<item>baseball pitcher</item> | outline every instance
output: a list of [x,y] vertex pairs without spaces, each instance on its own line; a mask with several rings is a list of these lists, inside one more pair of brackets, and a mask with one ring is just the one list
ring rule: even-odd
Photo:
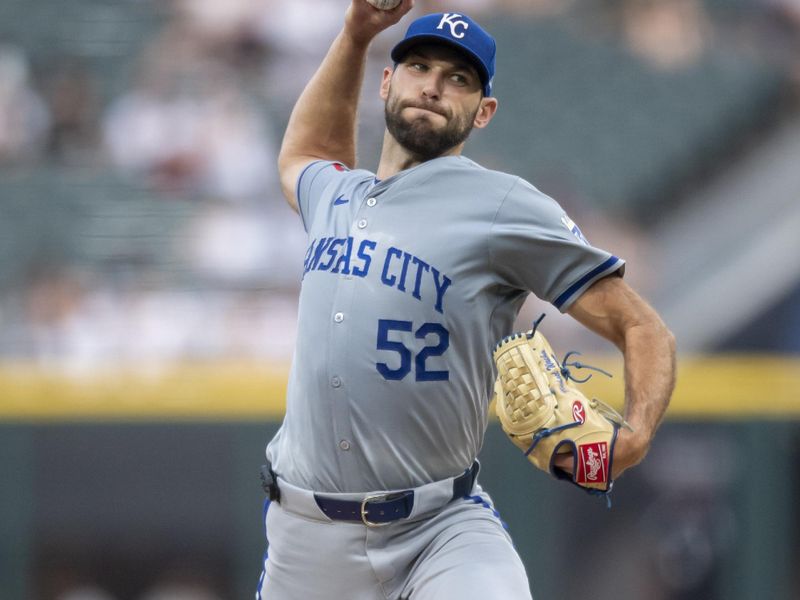
[[[660,318],[623,280],[624,260],[589,244],[558,203],[519,177],[483,168],[461,154],[471,129],[488,127],[499,106],[493,94],[496,45],[491,35],[467,15],[451,12],[427,15],[413,21],[390,53],[378,93],[385,103],[386,130],[376,173],[356,167],[356,117],[368,46],[378,33],[395,24],[412,8],[413,0],[379,8],[364,0],[351,0],[342,29],[292,111],[278,160],[283,192],[309,235],[299,302],[299,328],[283,424],[269,444],[262,474],[269,497],[264,509],[268,548],[256,597],[273,600],[322,599],[502,600],[531,598],[527,574],[489,495],[478,485],[479,455],[493,395],[505,430],[536,465],[585,488],[604,494],[615,477],[643,459],[667,406],[674,380],[674,340]],[[541,333],[547,324],[510,337],[515,317],[530,292],[617,345],[624,355],[626,384],[624,416],[573,391],[577,363],[558,360]]]

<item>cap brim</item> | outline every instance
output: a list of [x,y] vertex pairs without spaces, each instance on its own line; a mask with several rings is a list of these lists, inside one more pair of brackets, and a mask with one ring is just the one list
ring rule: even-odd
[[468,59],[470,63],[476,70],[481,80],[482,86],[485,92],[488,86],[489,78],[488,71],[481,61],[480,57],[467,47],[455,42],[449,36],[426,33],[412,36],[404,39],[397,44],[392,50],[390,55],[393,61],[397,63],[401,62],[404,57],[411,48],[418,45],[426,43],[430,43],[448,46],[458,51]]

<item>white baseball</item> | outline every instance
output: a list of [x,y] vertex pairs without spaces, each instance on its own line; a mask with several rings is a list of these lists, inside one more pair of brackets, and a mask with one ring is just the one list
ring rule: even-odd
[[376,8],[383,10],[390,10],[398,6],[401,2],[401,0],[367,0],[367,2]]

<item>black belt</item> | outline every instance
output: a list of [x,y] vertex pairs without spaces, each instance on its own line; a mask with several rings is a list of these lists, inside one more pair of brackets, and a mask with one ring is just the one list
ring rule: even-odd
[[[369,526],[382,525],[401,519],[408,518],[413,508],[414,502],[414,490],[369,495],[360,501],[351,501],[335,499],[319,494],[315,494],[316,503],[326,516],[334,520],[352,521],[361,522]],[[453,480],[453,489],[451,501],[468,495],[472,489],[480,466],[476,460],[472,466]]]

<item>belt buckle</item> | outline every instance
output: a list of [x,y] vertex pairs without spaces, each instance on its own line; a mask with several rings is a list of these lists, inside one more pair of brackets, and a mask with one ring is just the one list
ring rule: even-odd
[[382,501],[387,499],[391,494],[373,494],[365,497],[362,501],[360,507],[360,514],[362,522],[368,527],[381,527],[390,524],[390,522],[376,522],[370,521],[367,517],[367,509],[366,505],[370,502],[380,500]]

